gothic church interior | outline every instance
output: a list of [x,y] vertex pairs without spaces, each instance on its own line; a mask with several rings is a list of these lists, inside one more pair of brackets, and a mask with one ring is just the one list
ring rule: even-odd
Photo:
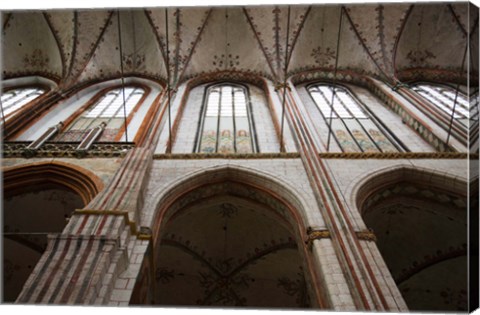
[[478,284],[478,256],[478,212],[479,9],[469,2],[414,2],[243,6],[3,11],[1,16],[2,90],[3,262],[3,303],[32,304],[128,306],[134,305],[274,309],[310,309],[340,311],[468,311],[478,306],[478,296],[471,294]]

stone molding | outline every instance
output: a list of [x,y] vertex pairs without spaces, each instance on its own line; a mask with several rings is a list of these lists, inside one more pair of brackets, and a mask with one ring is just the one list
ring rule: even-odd
[[80,142],[47,142],[38,149],[36,150],[29,150],[27,147],[31,142],[3,142],[3,158],[30,158],[34,157],[39,158],[45,157],[48,158],[55,157],[78,158],[90,158],[92,157],[101,158],[124,157],[128,151],[135,147],[133,142],[94,143],[88,150],[76,150]]

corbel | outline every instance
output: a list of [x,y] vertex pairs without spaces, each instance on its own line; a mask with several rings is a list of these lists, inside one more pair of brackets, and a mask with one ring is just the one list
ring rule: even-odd
[[369,230],[367,230],[359,231],[355,232],[358,239],[361,240],[377,242],[377,239],[374,233],[370,228]]
[[310,251],[312,249],[313,241],[315,240],[327,238],[331,238],[331,235],[329,231],[325,229],[323,230],[315,230],[310,227],[309,227],[306,232],[307,232],[307,238],[305,242]]
[[276,83],[274,87],[275,91],[277,91],[281,89],[285,89],[285,88],[289,90],[290,92],[291,90],[290,86],[286,83],[280,82],[282,83]]

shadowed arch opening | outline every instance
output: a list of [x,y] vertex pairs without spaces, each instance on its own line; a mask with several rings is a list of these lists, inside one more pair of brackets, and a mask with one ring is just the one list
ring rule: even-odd
[[[234,167],[225,167],[201,172],[180,181],[171,189],[164,192],[159,200],[157,214],[153,228],[153,259],[155,267],[153,271],[156,290],[150,296],[152,304],[163,305],[238,307],[327,308],[325,296],[317,287],[319,282],[313,263],[304,243],[303,233],[305,226],[302,202],[290,189],[257,173]],[[138,294],[146,284],[137,283],[131,304],[137,304],[141,298]]]
[[23,190],[25,186],[34,185],[40,185],[44,183],[53,183],[61,185],[73,191],[79,195],[86,205],[97,193],[103,189],[103,184],[100,178],[91,172],[71,164],[56,162],[46,162],[42,163],[35,163],[12,167],[3,168],[4,190],[5,197],[16,193],[16,191]]
[[24,284],[40,259],[47,246],[48,234],[61,233],[74,210],[82,208],[96,195],[103,185],[99,178],[85,170],[65,164],[55,163],[39,163],[7,168],[4,173],[3,236],[3,281],[4,289],[3,300],[8,303],[14,302],[21,291]]
[[467,291],[467,184],[460,179],[422,169],[404,168],[403,167],[373,175],[361,185],[357,194],[357,204],[367,227],[373,230],[377,238],[377,246],[409,309],[413,311],[467,311]]

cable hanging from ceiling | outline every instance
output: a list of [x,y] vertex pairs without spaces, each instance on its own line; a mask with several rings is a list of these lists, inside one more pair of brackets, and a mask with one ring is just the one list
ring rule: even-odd
[[284,132],[285,110],[286,99],[287,81],[287,76],[289,59],[288,54],[289,41],[290,25],[291,12],[291,8],[292,7],[288,6],[287,17],[287,30],[285,48],[285,59],[284,63],[283,84],[280,86],[283,87],[282,113],[281,123],[280,138],[280,151],[285,153]]
[[[341,5],[340,12],[338,30],[337,38],[336,51],[334,70],[334,74],[332,84],[332,99],[330,103],[330,114],[329,121],[327,124],[329,129],[328,134],[327,146],[326,151],[329,152],[330,141],[331,137],[332,129],[332,118],[333,108],[336,90],[337,82],[338,59],[339,59],[340,46],[341,34],[342,30],[343,18],[345,7]],[[352,211],[343,191],[339,190],[340,195],[345,205],[349,211]],[[328,170],[330,174],[334,173],[329,164],[330,163],[325,163],[325,166]],[[337,177],[333,176],[333,180],[336,186],[340,187]],[[353,220],[353,224],[357,230],[361,230],[356,220]]]
[[166,46],[166,58],[167,86],[167,97],[168,115],[169,135],[169,139],[167,147],[166,153],[171,153],[172,147],[172,136],[171,113],[171,97],[172,91],[170,81],[170,59],[169,42],[169,38],[168,15],[168,8],[165,8],[165,14]]
[[[454,117],[457,103],[458,96],[460,88],[460,80],[457,84],[455,91],[455,95],[454,100],[452,111],[449,124],[449,128],[447,133],[446,144],[448,148],[448,146],[451,134]],[[462,60],[460,75],[464,72],[465,63],[468,50],[469,43],[467,39],[464,52]]]
[[339,54],[340,47],[340,43],[342,27],[342,23],[344,10],[344,6],[341,6],[340,11],[339,23],[338,30],[337,38],[336,53],[334,71],[333,81],[332,88],[332,99],[330,103],[330,114],[328,126],[329,132],[328,131],[327,144],[327,152],[329,152],[331,138],[333,114],[334,108],[333,109],[335,99],[336,89],[337,74]]
[[128,142],[128,134],[127,121],[126,108],[125,87],[124,77],[123,56],[122,40],[121,31],[121,25],[120,14],[120,10],[117,10],[117,18],[118,34],[119,44],[120,66],[121,74],[122,90],[123,104],[124,122],[125,138],[125,142]]

